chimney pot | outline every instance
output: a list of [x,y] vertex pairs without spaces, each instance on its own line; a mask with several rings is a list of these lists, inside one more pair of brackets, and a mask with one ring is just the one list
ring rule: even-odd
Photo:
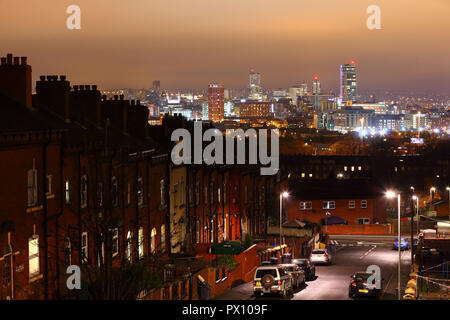
[[66,75],[60,75],[60,79],[61,81],[65,81],[66,79]]
[[114,100],[118,100],[118,95],[114,95]]
[[97,85],[92,85],[92,90],[95,90],[93,91],[97,90]]
[[19,57],[14,57],[14,65],[19,65]]
[[74,85],[73,87],[74,91],[78,91],[79,90],[79,86],[78,85]]
[[27,57],[25,56],[23,57],[21,57],[21,64],[23,65],[27,65]]
[[1,57],[1,65],[6,65],[6,57]]
[[89,91],[90,89],[90,85],[85,85],[85,90]]
[[84,91],[85,90],[85,86],[83,85],[79,85],[80,91]]
[[140,100],[136,100],[136,105],[139,106],[140,106]]
[[102,100],[105,100],[103,101],[107,100],[107,95],[102,95]]
[[45,81],[46,77],[45,75],[41,75],[40,78],[41,81]]
[[124,100],[124,95],[122,93],[120,96],[120,100]]
[[131,106],[135,106],[135,100],[131,100]]
[[10,65],[12,64],[13,56],[11,53],[8,53],[7,56],[7,64]]

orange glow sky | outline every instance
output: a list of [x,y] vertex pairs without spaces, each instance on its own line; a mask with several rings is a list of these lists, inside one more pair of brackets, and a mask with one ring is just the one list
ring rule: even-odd
[[[450,93],[450,0],[125,0],[0,0],[0,55],[5,56],[7,51],[20,56],[26,55],[33,68],[33,79],[37,80],[40,74],[66,74],[72,84],[98,84],[101,89],[120,87],[150,87],[153,79],[159,79],[165,88],[206,88],[209,82],[219,82],[228,87],[244,87],[248,81],[248,72],[251,67],[261,73],[263,86],[269,88],[286,87],[304,81],[311,83],[314,76],[319,75],[324,89],[337,91],[340,64],[354,59],[357,64],[360,90],[381,89],[434,91],[442,93]],[[381,7],[382,30],[369,31],[366,27],[366,7],[374,3]],[[66,25],[66,7],[74,3],[81,7],[82,21],[81,30],[67,30]]]

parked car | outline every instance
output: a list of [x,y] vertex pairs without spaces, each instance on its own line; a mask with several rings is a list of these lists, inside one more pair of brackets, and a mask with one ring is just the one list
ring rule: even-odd
[[305,273],[302,269],[297,266],[299,265],[292,263],[288,263],[290,264],[282,264],[278,266],[283,267],[284,267],[286,272],[291,276],[291,277],[293,288],[297,288],[301,285],[305,283],[306,279]]
[[366,272],[358,272],[351,276],[352,280],[349,286],[349,297],[354,298],[358,296],[370,296],[374,297],[379,298],[379,297],[383,289],[377,289],[375,284],[372,283],[368,284],[367,281],[371,274]]
[[270,293],[280,294],[281,296],[285,297],[293,291],[291,277],[285,270],[285,268],[277,266],[262,266],[257,268],[255,272],[253,284],[253,290],[255,296],[259,296]]
[[332,256],[328,253],[327,249],[313,249],[310,256],[310,261],[315,264],[320,263],[328,264],[328,265],[332,264]]
[[[400,237],[400,250],[406,250],[410,249],[410,245],[408,239],[405,237]],[[393,249],[398,250],[398,239],[396,239],[393,243]]]
[[309,259],[305,258],[300,258],[302,259],[293,259],[292,262],[293,263],[297,265],[304,271],[305,271],[306,279],[309,280],[310,280],[314,279],[315,275],[315,265],[312,263],[311,263]]

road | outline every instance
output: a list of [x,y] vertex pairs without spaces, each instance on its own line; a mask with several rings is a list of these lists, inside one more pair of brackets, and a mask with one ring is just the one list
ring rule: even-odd
[[[333,264],[329,266],[316,266],[316,278],[308,282],[288,298],[294,300],[351,300],[348,296],[348,288],[351,281],[350,275],[358,271],[365,271],[369,265],[377,265],[381,268],[383,292],[380,299],[387,300],[396,300],[398,251],[392,249],[392,241],[391,237],[341,237],[338,239],[332,238],[333,242],[337,244],[337,251],[334,256]],[[403,288],[408,280],[408,275],[410,271],[410,250],[402,251],[402,261],[401,284]],[[240,295],[233,297],[240,299],[256,299],[252,296],[252,283],[242,285],[238,288],[233,289],[235,293]],[[264,296],[256,300],[277,299],[281,299],[275,296]],[[233,299],[232,295],[228,299]]]

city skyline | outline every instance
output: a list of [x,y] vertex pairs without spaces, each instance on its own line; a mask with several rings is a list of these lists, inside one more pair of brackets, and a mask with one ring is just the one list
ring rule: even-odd
[[[78,1],[82,15],[81,30],[68,30],[65,25],[68,2],[47,1],[43,2],[18,1],[7,4],[11,11],[20,12],[13,16],[0,13],[4,27],[0,32],[0,41],[11,51],[19,55],[27,55],[34,66],[33,82],[42,74],[67,74],[76,85],[89,79],[103,88],[133,87],[138,88],[151,87],[153,79],[159,79],[165,88],[203,88],[213,82],[221,83],[227,88],[245,87],[248,82],[248,72],[252,67],[260,73],[263,88],[289,87],[319,75],[323,91],[336,91],[339,87],[339,65],[354,59],[358,65],[359,91],[372,89],[396,91],[447,92],[450,81],[449,48],[441,37],[450,27],[446,17],[450,11],[450,5],[447,1],[433,0],[431,5],[420,5],[419,1],[398,1],[394,4],[381,0],[382,30],[368,30],[366,26],[366,8],[372,2],[351,0],[338,3],[327,1],[316,4],[305,1],[280,0],[275,7],[271,1],[252,1],[223,3],[198,0],[188,4],[171,1],[135,1],[131,4],[119,3],[112,5],[103,1],[90,2],[83,0]],[[343,37],[351,39],[345,43]],[[46,14],[35,15],[38,11]],[[9,10],[0,10],[6,14]]]

